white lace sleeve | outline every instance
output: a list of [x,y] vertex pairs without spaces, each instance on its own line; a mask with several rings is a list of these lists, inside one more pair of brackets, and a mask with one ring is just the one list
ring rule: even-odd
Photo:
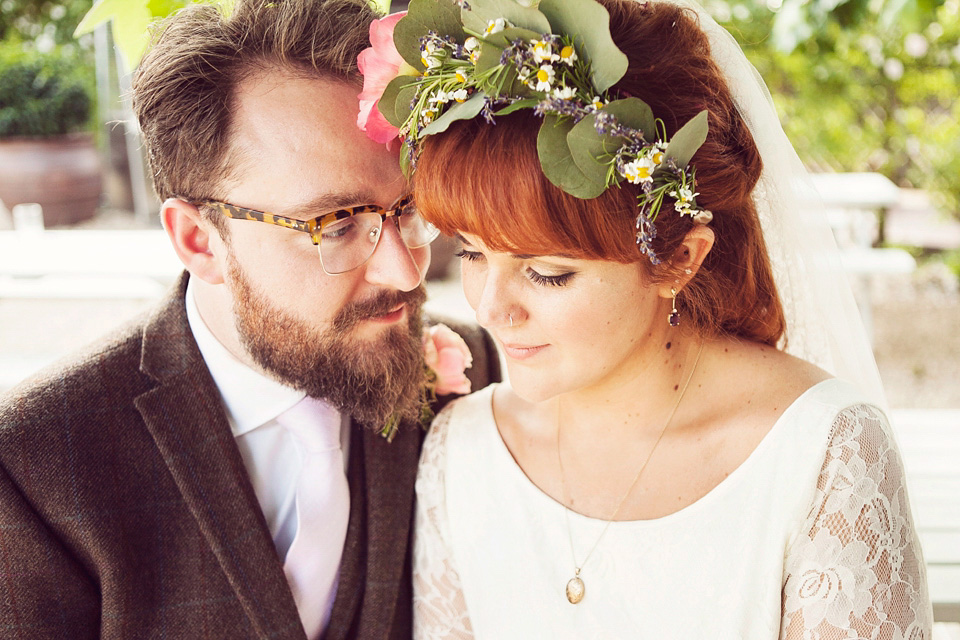
[[932,612],[927,589],[925,569],[908,502],[902,461],[894,444],[888,422],[882,413],[869,405],[858,405],[842,411],[835,420],[811,510],[799,536],[788,547],[785,563],[781,638],[785,640],[829,640],[845,638],[930,640],[932,636]]
[[446,443],[452,407],[448,407],[435,420],[426,439],[421,457],[416,484],[417,501],[415,527],[413,579],[414,597],[414,640],[473,640],[473,635],[459,578],[453,563],[445,504],[445,475]]

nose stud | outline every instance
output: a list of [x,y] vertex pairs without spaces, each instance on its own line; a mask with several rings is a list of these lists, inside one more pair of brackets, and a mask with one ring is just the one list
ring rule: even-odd
[[511,326],[512,328],[513,324],[512,314],[508,314],[509,324],[510,328]]

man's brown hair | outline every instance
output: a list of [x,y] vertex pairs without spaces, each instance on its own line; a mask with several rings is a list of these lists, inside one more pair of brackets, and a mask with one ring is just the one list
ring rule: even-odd
[[357,81],[357,55],[368,46],[369,23],[379,16],[362,0],[237,0],[232,14],[226,18],[216,6],[191,4],[159,25],[152,46],[141,62],[133,83],[133,104],[146,144],[154,186],[160,198],[222,199],[221,189],[231,178],[239,160],[231,155],[229,141],[236,87],[248,75],[276,68],[290,73]]

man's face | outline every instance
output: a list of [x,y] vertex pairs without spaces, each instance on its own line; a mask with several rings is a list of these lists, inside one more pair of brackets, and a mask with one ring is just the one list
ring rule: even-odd
[[[386,220],[376,252],[361,267],[332,277],[323,271],[317,249],[308,234],[258,222],[229,219],[224,270],[240,341],[254,361],[281,381],[328,400],[361,421],[379,427],[393,408],[415,417],[422,370],[420,310],[424,297],[421,279],[429,263],[429,247],[410,250],[403,243],[391,219]],[[302,77],[275,71],[251,76],[239,85],[230,145],[238,157],[236,178],[224,197],[230,204],[306,220],[338,208],[367,204],[389,207],[410,188],[400,172],[396,154],[367,138],[356,126],[358,87],[341,81]]]

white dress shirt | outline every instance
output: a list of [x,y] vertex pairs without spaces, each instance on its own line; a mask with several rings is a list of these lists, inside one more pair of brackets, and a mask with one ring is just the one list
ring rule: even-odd
[[[287,386],[268,377],[238,360],[213,335],[202,319],[195,301],[192,277],[188,282],[185,301],[188,323],[201,353],[222,398],[230,427],[235,438],[258,501],[263,512],[281,562],[285,559],[298,527],[295,500],[296,485],[301,469],[301,459],[296,446],[288,432],[274,419],[305,397],[305,393]],[[345,471],[348,463],[349,417],[341,416],[341,443]]]

